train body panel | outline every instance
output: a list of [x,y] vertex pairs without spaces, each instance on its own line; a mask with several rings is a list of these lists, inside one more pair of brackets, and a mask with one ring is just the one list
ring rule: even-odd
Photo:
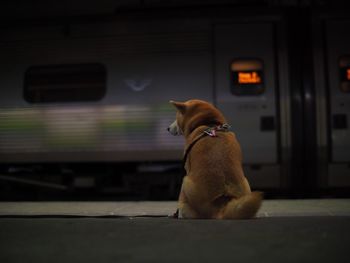
[[[2,109],[0,117],[2,121],[1,150],[2,162],[21,161],[76,161],[75,153],[79,153],[79,161],[103,160],[110,161],[175,160],[181,158],[183,140],[168,135],[166,129],[175,117],[175,110],[168,104],[169,99],[182,100],[196,98],[212,101],[212,68],[209,37],[210,31],[187,28],[171,32],[172,23],[168,27],[155,29],[149,25],[130,23],[123,25],[127,30],[119,30],[113,27],[115,23],[95,25],[93,31],[86,32],[86,27],[73,26],[69,38],[58,34],[53,38],[35,33],[25,39],[21,39],[21,29],[17,38],[15,33],[3,43],[1,51],[6,62],[1,71],[1,84],[4,95],[0,102]],[[40,78],[40,71],[47,70],[56,65],[62,68],[61,78],[73,73],[64,67],[85,65],[90,63],[97,63],[103,65],[106,71],[106,95],[99,100],[92,102],[87,101],[67,102],[47,102],[44,97],[33,103],[26,101],[23,89],[37,89],[40,93],[40,84],[27,85],[25,76],[31,68],[30,78]],[[56,89],[52,83],[51,88]]]

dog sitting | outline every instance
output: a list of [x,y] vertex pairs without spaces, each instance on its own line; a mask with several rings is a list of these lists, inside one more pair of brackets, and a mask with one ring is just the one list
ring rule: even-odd
[[228,130],[229,126],[226,121],[222,113],[210,103],[199,100],[190,100],[185,102],[179,102],[171,101],[169,102],[177,108],[176,119],[169,127],[168,130],[172,135],[183,135],[185,139],[184,162],[184,167],[186,171],[186,175],[183,179],[181,190],[179,197],[177,214],[179,218],[199,218],[222,219],[246,219],[253,218],[256,214],[262,203],[263,195],[261,192],[252,192],[242,169],[242,155],[240,146],[234,133]]

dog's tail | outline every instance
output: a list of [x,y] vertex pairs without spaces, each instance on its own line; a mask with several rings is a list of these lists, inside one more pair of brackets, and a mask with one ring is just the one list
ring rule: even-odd
[[256,214],[260,207],[262,203],[263,197],[263,193],[261,192],[251,192],[250,194],[246,195],[243,196],[239,198],[235,198],[229,201],[222,211],[222,218],[225,219],[246,219],[253,218]]

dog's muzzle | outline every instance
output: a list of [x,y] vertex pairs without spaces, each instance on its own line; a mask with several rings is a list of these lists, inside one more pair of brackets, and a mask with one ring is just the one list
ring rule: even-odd
[[169,133],[176,136],[177,135],[181,135],[183,134],[179,126],[178,125],[176,119],[167,129]]

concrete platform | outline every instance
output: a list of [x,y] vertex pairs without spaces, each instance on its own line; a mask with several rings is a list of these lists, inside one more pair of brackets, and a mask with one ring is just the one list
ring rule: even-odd
[[105,262],[246,262],[266,262],[270,263],[291,262],[315,262],[319,263],[340,262],[349,262],[348,251],[350,240],[350,200],[328,200],[281,200],[265,201],[257,219],[248,220],[180,220],[166,217],[176,209],[176,202],[84,202],[0,203],[0,262],[8,263],[35,262],[82,262],[86,263]]
[[[128,217],[139,216],[166,216],[172,214],[176,209],[176,202],[146,202],[141,202],[0,202],[0,216],[90,216],[94,217],[101,216],[124,216]],[[311,216],[350,216],[350,199],[314,199],[312,200],[265,200],[258,214],[258,217]]]

